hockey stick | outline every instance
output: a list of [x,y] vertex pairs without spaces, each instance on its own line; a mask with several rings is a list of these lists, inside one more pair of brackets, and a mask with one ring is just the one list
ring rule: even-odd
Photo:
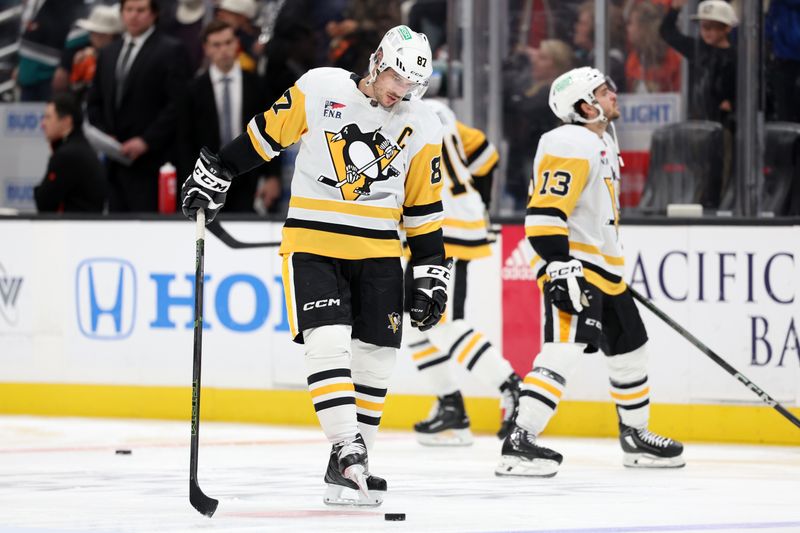
[[199,436],[200,412],[202,339],[203,295],[204,261],[205,220],[204,209],[198,209],[196,217],[196,262],[194,311],[195,315],[194,328],[192,396],[190,462],[190,469],[189,496],[191,505],[202,514],[211,517],[217,509],[218,501],[205,495],[199,486],[197,479]]
[[[343,187],[345,184],[349,183],[347,180],[335,181],[332,179],[325,176],[319,176],[318,181],[334,187],[339,188]],[[389,157],[386,152],[385,153],[377,157],[360,168],[354,172],[359,175],[371,167],[384,158]]]
[[257,248],[266,247],[275,247],[280,246],[281,242],[261,242],[247,243],[237,240],[226,231],[216,219],[208,224],[207,229],[221,241],[229,247],[235,249]]
[[629,286],[629,290],[634,298],[641,303],[678,333],[690,342],[701,351],[759,397],[763,402],[772,407],[796,426],[800,428],[800,420],[763,390],[736,369],[704,344],[684,328],[678,324],[646,298]]

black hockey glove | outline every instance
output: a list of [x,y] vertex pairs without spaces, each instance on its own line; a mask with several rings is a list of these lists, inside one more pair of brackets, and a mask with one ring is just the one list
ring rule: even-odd
[[413,280],[410,310],[411,325],[424,332],[436,325],[440,320],[447,304],[447,290],[451,276],[453,262],[450,258],[443,266],[437,265],[418,265],[413,267]]
[[551,302],[559,309],[571,314],[578,314],[590,305],[587,295],[587,283],[584,277],[581,263],[575,258],[565,262],[553,261],[547,264],[546,270],[549,280],[544,285],[544,291],[549,297]]
[[181,195],[182,199],[182,210],[185,216],[194,221],[199,208],[205,209],[206,223],[211,222],[225,203],[227,191],[233,177],[230,171],[223,166],[218,156],[205,147],[203,147],[197,160],[192,174],[187,178],[182,187]]

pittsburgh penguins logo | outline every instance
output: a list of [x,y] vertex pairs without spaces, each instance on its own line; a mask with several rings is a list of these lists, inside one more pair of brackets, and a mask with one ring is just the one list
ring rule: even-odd
[[396,312],[393,312],[388,315],[389,324],[388,329],[391,329],[394,334],[395,334],[399,331],[401,327],[402,321],[400,314]]
[[371,132],[362,132],[357,124],[348,124],[338,132],[325,132],[329,150],[337,178],[320,175],[318,181],[326,185],[339,189],[344,200],[356,200],[360,195],[367,196],[371,194],[371,186],[374,182],[383,181],[399,176],[401,172],[391,164],[401,149],[378,130]]

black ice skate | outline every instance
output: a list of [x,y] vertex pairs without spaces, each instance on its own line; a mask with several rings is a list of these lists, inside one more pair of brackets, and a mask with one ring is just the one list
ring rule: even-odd
[[503,442],[501,454],[501,459],[495,470],[496,476],[554,477],[563,459],[562,455],[550,449],[535,444],[535,436],[516,425]]
[[513,429],[519,407],[520,388],[521,380],[514,372],[501,386],[501,404],[502,419],[501,426],[497,434],[498,438],[505,439]]
[[387,484],[385,480],[369,473],[367,451],[362,437],[359,433],[354,439],[334,444],[331,450],[328,464],[324,479],[328,487],[324,497],[324,503],[331,505],[379,506],[387,489]]
[[677,468],[685,466],[685,462],[682,456],[683,446],[680,442],[655,434],[644,428],[633,428],[620,423],[620,441],[624,454],[623,463],[625,467],[644,468]]
[[449,395],[438,397],[427,419],[414,425],[414,429],[418,440],[422,445],[439,446],[465,446],[473,444],[473,438],[470,428],[470,422],[465,410],[461,392],[457,391]]

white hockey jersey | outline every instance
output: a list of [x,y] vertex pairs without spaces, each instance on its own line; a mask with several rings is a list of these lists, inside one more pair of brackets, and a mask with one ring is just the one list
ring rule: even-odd
[[350,72],[334,68],[318,68],[307,72],[266,112],[253,118],[246,129],[252,144],[263,160],[270,160],[291,144],[300,141],[291,188],[291,197],[279,253],[305,252],[343,259],[358,259],[402,256],[402,251],[398,231],[402,217],[408,239],[437,232],[442,224],[441,124],[421,102],[398,101],[390,110],[370,105],[370,99],[359,90]]
[[[625,290],[623,253],[618,231],[619,219],[619,193],[620,175],[617,148],[611,136],[605,132],[602,138],[584,126],[564,125],[544,134],[540,139],[534,162],[529,202],[525,222],[525,230],[528,237],[563,235],[569,237],[569,254],[582,262],[586,280],[608,294],[619,294]],[[536,254],[531,263],[538,277],[543,281],[545,261]]]
[[469,127],[458,121],[452,110],[442,102],[429,99],[424,102],[439,118],[444,128],[442,150],[442,170],[446,180],[442,193],[442,200],[445,216],[442,226],[447,257],[462,259],[474,259],[491,255],[484,205],[480,195],[473,186],[473,177],[479,178],[490,173],[497,164],[499,158],[497,150],[487,139],[484,133],[477,129]]

